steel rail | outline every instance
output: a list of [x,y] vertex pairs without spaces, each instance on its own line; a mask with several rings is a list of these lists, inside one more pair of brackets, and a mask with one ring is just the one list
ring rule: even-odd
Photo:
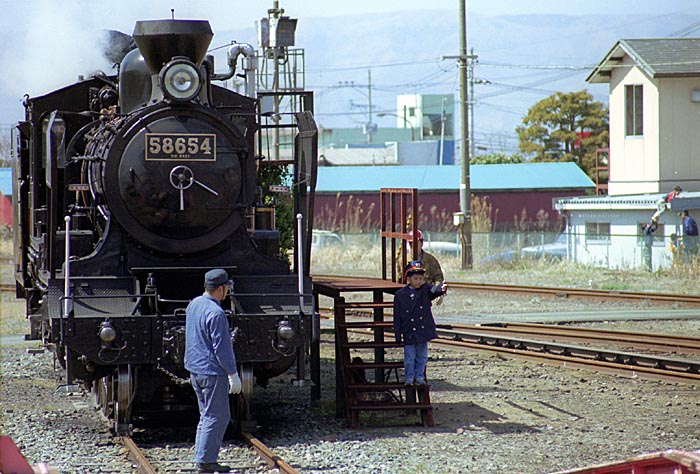
[[648,292],[592,289],[586,288],[553,287],[541,286],[519,285],[461,282],[448,282],[448,287],[475,291],[492,292],[503,292],[521,294],[533,294],[563,298],[572,298],[615,300],[646,301],[656,303],[682,303],[694,305],[700,305],[700,295],[660,293]]
[[128,436],[122,436],[121,439],[122,442],[128,450],[128,459],[133,462],[136,474],[157,474],[157,471],[153,467],[140,449],[132,439]]
[[582,359],[568,356],[544,353],[539,353],[523,350],[500,347],[486,346],[482,344],[478,344],[442,339],[438,339],[430,342],[438,345],[479,352],[495,352],[505,357],[561,366],[568,368],[576,368],[621,375],[631,378],[641,378],[674,382],[700,384],[700,375],[696,374],[677,372],[653,368],[611,362]]
[[[571,368],[579,368],[625,375],[632,378],[636,377],[677,382],[700,384],[700,361],[692,361],[683,359],[592,348],[559,343],[552,343],[506,336],[501,337],[473,332],[461,332],[438,329],[438,339],[432,340],[431,344],[488,353],[497,353],[506,357],[559,365]],[[372,336],[367,330],[349,330],[348,331],[365,336]]]
[[297,474],[299,472],[278,456],[273,453],[265,444],[248,432],[243,432],[242,435],[245,440],[258,454],[270,467],[273,467],[278,469],[281,474]]
[[629,373],[635,376],[689,383],[700,383],[700,362],[683,359],[585,347],[505,336],[497,336],[486,334],[438,330],[439,338],[431,342],[462,348],[494,352],[510,357],[525,358],[542,362],[554,362],[567,366],[594,368],[598,370],[612,370],[618,373]]
[[674,351],[689,354],[700,354],[700,337],[695,337],[669,334],[647,333],[590,328],[524,323],[511,323],[493,323],[482,325],[461,325],[439,324],[439,328],[448,330],[471,331],[496,335],[507,335],[515,337],[530,337],[555,341],[569,341],[595,343],[612,343],[662,352]]
[[[273,453],[265,444],[251,434],[243,431],[242,436],[249,446],[255,450],[258,455],[263,459],[268,466],[275,468],[282,474],[297,474],[299,472],[278,456]],[[135,474],[156,474],[157,472],[131,437],[122,435],[121,440],[127,449],[128,453],[128,459],[134,463]]]
[[[448,287],[452,289],[460,289],[485,292],[548,296],[562,298],[570,298],[639,301],[644,301],[652,303],[682,303],[692,305],[700,305],[700,295],[663,293],[582,288],[503,284],[491,283],[479,283],[452,281],[448,281]],[[311,277],[334,280],[369,280],[365,277],[327,275],[318,274]]]

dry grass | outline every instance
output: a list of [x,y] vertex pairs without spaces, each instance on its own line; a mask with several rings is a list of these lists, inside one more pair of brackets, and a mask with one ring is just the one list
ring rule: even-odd
[[[677,268],[650,273],[640,270],[612,270],[585,266],[569,262],[552,262],[540,260],[521,260],[506,264],[488,265],[475,264],[472,270],[462,270],[460,257],[440,256],[440,261],[448,281],[490,282],[494,283],[573,287],[593,287],[603,289],[637,291],[656,291],[672,293],[697,293],[697,283],[700,278],[700,263],[694,262]],[[381,248],[368,237],[356,239],[344,248],[324,248],[312,254],[312,273],[356,276],[381,277]],[[0,334],[24,334],[29,328],[24,316],[24,302],[14,298],[13,293],[0,294]],[[0,268],[0,283],[13,283],[12,265],[2,264]],[[0,258],[12,256],[12,242],[4,238],[0,243]]]
[[[486,265],[475,263],[472,270],[462,270],[460,257],[440,256],[439,259],[444,271],[447,281],[461,281],[529,285],[595,288],[613,290],[642,291],[655,291],[673,293],[697,293],[697,282],[700,277],[700,262],[694,262],[675,269],[663,270],[651,273],[641,270],[611,270],[604,268],[592,267],[565,261],[557,262],[523,259],[508,263]],[[354,245],[343,248],[327,248],[319,250],[312,255],[312,273],[376,277],[381,277],[381,246],[369,242],[364,245]]]

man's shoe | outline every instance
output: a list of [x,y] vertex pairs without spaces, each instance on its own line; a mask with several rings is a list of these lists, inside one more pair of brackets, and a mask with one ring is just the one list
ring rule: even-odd
[[425,380],[423,379],[416,379],[416,380],[415,384],[419,387],[425,387],[427,385]]
[[219,464],[215,462],[216,463],[197,463],[198,473],[227,473],[231,471],[231,468],[228,466]]

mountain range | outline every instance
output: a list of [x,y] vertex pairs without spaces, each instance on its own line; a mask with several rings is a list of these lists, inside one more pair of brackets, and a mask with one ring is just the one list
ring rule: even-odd
[[[469,53],[477,56],[474,63],[474,138],[477,146],[488,151],[512,153],[517,151],[516,127],[533,104],[557,91],[567,92],[588,89],[598,101],[607,102],[607,85],[590,85],[584,79],[619,39],[663,37],[694,33],[693,27],[700,19],[697,15],[680,14],[656,15],[578,15],[573,12],[569,15],[469,15],[467,31]],[[317,120],[322,127],[360,127],[369,121],[368,106],[371,97],[372,121],[382,127],[396,127],[396,96],[402,94],[455,94],[458,104],[459,82],[455,56],[459,54],[459,20],[455,11],[427,10],[391,14],[320,18],[298,18],[295,47],[305,49],[305,88],[314,91]],[[93,64],[93,56],[77,53],[69,32],[62,32],[66,48],[56,48],[57,38],[52,38],[54,50],[40,60],[44,73],[33,67],[23,39],[12,36],[12,32],[0,32],[0,38],[6,46],[0,54],[0,64],[8,72],[6,87],[0,88],[0,124],[5,128],[22,117],[20,102],[23,92],[38,95],[71,82],[80,74],[110,66],[106,63]],[[257,33],[253,24],[250,28],[216,31],[211,47],[217,57],[217,69],[224,69],[226,45],[232,40],[250,43],[257,47]],[[64,49],[65,58],[55,57]],[[14,47],[18,54],[8,54]],[[380,118],[377,113],[389,114]]]

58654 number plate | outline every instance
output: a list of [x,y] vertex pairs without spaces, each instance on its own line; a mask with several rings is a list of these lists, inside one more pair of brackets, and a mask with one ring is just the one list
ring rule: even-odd
[[145,160],[179,160],[202,161],[216,161],[216,134],[180,134],[146,133]]

